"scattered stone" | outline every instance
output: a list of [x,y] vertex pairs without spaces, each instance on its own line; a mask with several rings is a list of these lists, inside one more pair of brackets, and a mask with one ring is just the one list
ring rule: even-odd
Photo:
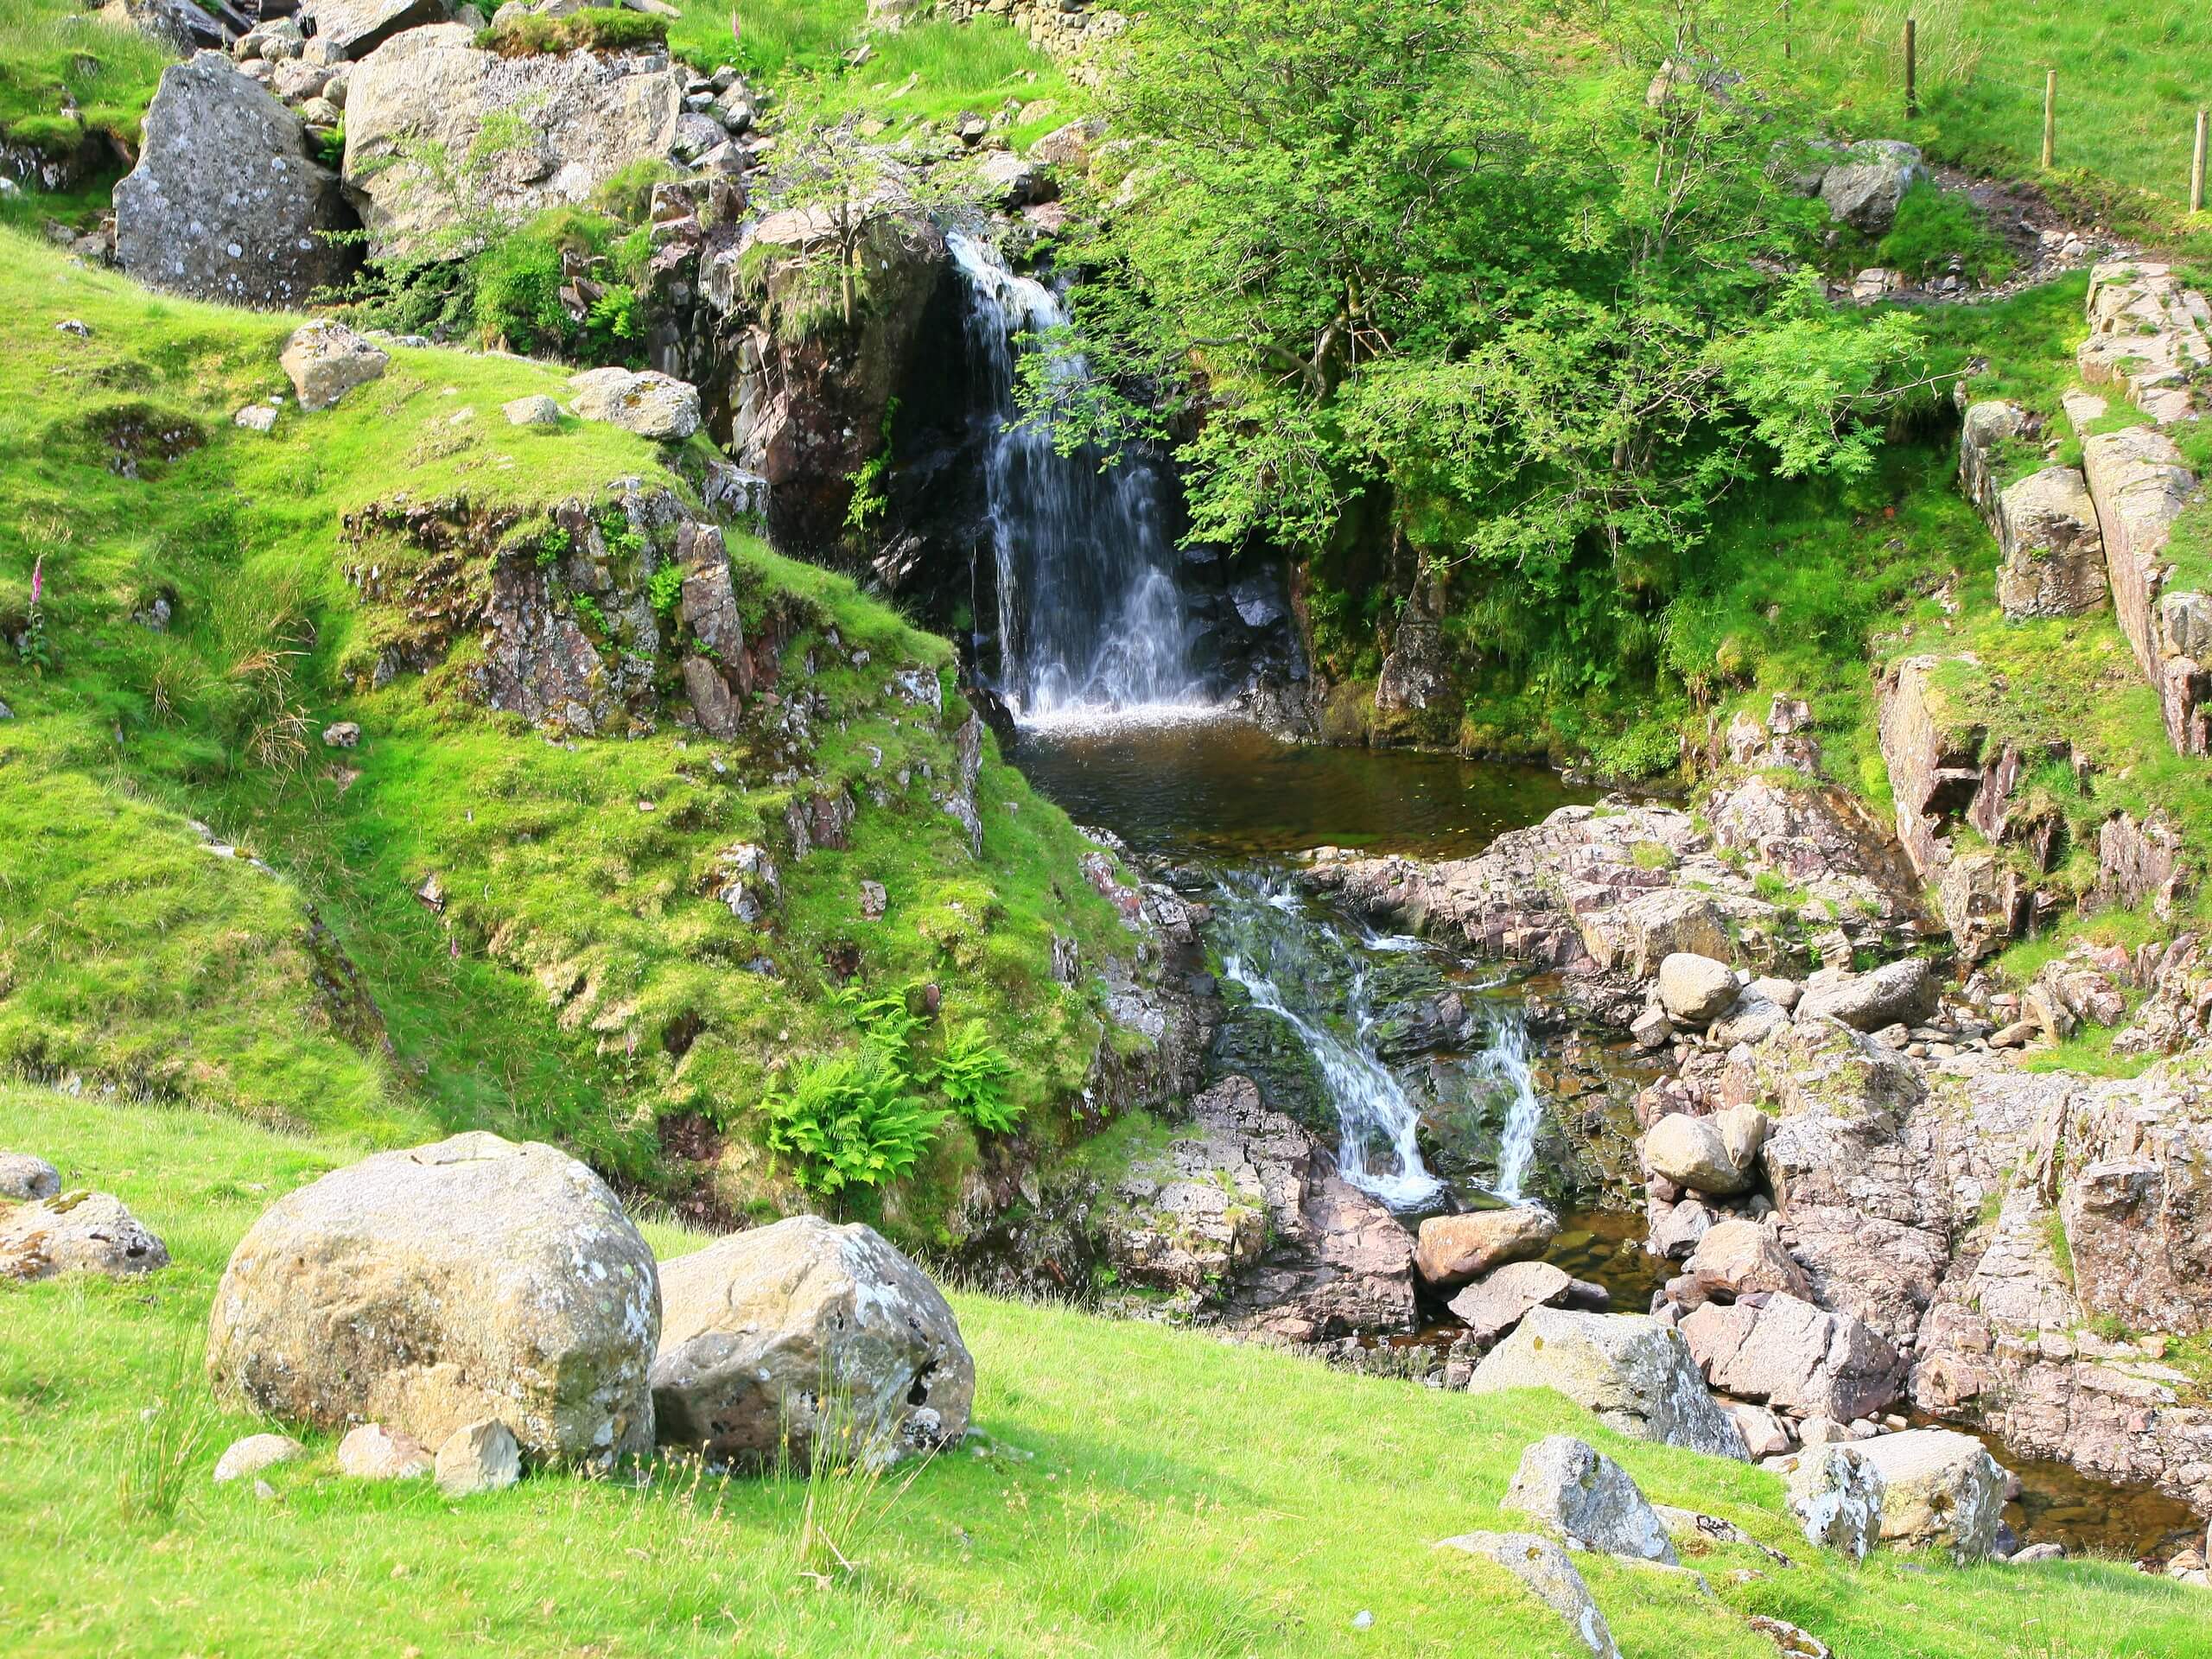
[[1617,1433],[1742,1460],[1748,1457],[1740,1433],[1708,1390],[1681,1334],[1645,1316],[1593,1314],[1541,1306],[1530,1312],[1509,1338],[1481,1361],[1469,1381],[1469,1392],[1482,1393],[1521,1387],[1548,1387],[1589,1409]]
[[1855,1447],[1840,1444],[1818,1444],[1809,1440],[1785,1473],[1787,1506],[1811,1543],[1861,1560],[1882,1534],[1885,1481],[1878,1469]]
[[1538,1258],[1556,1236],[1560,1224],[1549,1211],[1537,1205],[1517,1205],[1503,1208],[1427,1218],[1420,1224],[1414,1259],[1415,1271],[1425,1283],[1440,1291],[1463,1285],[1503,1264]]
[[1767,1637],[1788,1659],[1832,1659],[1832,1650],[1828,1646],[1800,1627],[1769,1615],[1751,1615],[1746,1623],[1752,1631]]
[[60,1177],[55,1167],[43,1160],[25,1154],[0,1153],[0,1200],[36,1201],[57,1197],[60,1190]]
[[232,1443],[219,1458],[213,1475],[213,1483],[224,1484],[257,1475],[271,1467],[306,1457],[306,1449],[297,1440],[279,1433],[265,1433],[246,1436]]
[[1745,1402],[1730,1402],[1725,1407],[1742,1434],[1751,1458],[1755,1460],[1788,1453],[1791,1446],[1790,1436],[1782,1420],[1769,1408]]
[[1714,1516],[1661,1503],[1653,1508],[1669,1535],[1676,1543],[1688,1546],[1694,1554],[1701,1554],[1716,1546],[1726,1545],[1751,1548],[1783,1568],[1794,1568],[1795,1563],[1785,1554],[1764,1544],[1732,1522]]
[[696,1447],[718,1462],[758,1461],[787,1449],[801,1459],[814,1454],[823,1436],[834,1437],[831,1453],[878,1465],[958,1439],[967,1429],[975,1383],[974,1365],[952,1311],[929,1277],[870,1227],[858,1224],[839,1227],[817,1216],[801,1216],[729,1236],[661,1268],[666,1322],[651,1379],[661,1443]]
[[864,919],[880,919],[885,913],[887,907],[887,891],[882,883],[864,880],[860,884],[861,912]]
[[1750,1171],[1732,1156],[1714,1120],[1672,1111],[1654,1123],[1639,1145],[1645,1167],[1681,1186],[1714,1195],[1729,1195],[1746,1191],[1751,1184]]
[[1663,1047],[1673,1039],[1675,1033],[1674,1023],[1663,1009],[1652,1008],[1645,1010],[1630,1026],[1630,1036],[1639,1048],[1648,1051]]
[[496,1416],[531,1458],[601,1467],[653,1444],[647,1373],[661,1324],[653,1256],[606,1185],[585,1166],[554,1147],[475,1132],[409,1151],[385,1152],[332,1173],[282,1199],[255,1224],[234,1252],[214,1299],[207,1366],[220,1391],[277,1418],[331,1428],[363,1417],[386,1422],[426,1445],[442,1445],[458,1427]]
[[1659,967],[1656,986],[1661,1002],[1668,1014],[1683,1026],[1703,1028],[1726,1012],[1738,998],[1738,987],[1733,969],[1726,963],[1705,956],[1678,951],[1663,958]]
[[147,1230],[117,1198],[105,1193],[78,1190],[17,1206],[0,1216],[0,1280],[29,1283],[76,1271],[124,1277],[156,1271],[168,1265],[169,1255],[162,1240]]
[[559,405],[554,398],[545,394],[531,394],[512,400],[503,405],[503,410],[509,423],[516,426],[557,426],[562,419]]
[[430,1453],[412,1437],[374,1423],[359,1425],[346,1433],[338,1448],[337,1461],[341,1473],[358,1480],[400,1480],[428,1477],[434,1472],[435,1461]]
[[1479,1343],[1491,1344],[1513,1328],[1533,1308],[1566,1300],[1575,1282],[1562,1269],[1544,1262],[1524,1261],[1499,1267],[1481,1281],[1461,1289],[1448,1303],[1451,1312],[1465,1322]]
[[673,442],[689,438],[700,427],[700,398],[696,386],[655,371],[634,372],[617,366],[588,371],[572,377],[569,383],[576,393],[570,408],[580,418],[616,424],[638,435],[656,440]]
[[519,1450],[512,1433],[498,1419],[484,1419],[456,1429],[440,1446],[433,1461],[438,1489],[450,1497],[463,1497],[512,1486],[520,1478]]
[[301,122],[285,105],[216,54],[204,54],[166,68],[147,112],[137,164],[114,188],[116,258],[128,274],[151,285],[211,300],[262,308],[302,305],[317,289],[342,283],[355,263],[353,250],[329,243],[321,232],[343,231],[354,222],[336,176],[310,156]]
[[2015,1552],[2006,1559],[2008,1566],[2026,1566],[2067,1559],[2067,1552],[2063,1543],[2053,1541],[2045,1541],[2027,1546]]
[[265,435],[272,431],[277,422],[279,410],[276,405],[265,403],[256,403],[243,407],[233,416],[233,423],[238,427]]
[[56,330],[79,339],[90,339],[93,334],[89,325],[78,319],[67,319],[55,325]]
[[361,732],[358,723],[351,721],[340,721],[327,727],[321,734],[322,741],[327,747],[354,749],[360,741]]
[[342,324],[326,318],[310,321],[289,336],[279,360],[293,383],[302,410],[313,413],[334,405],[353,389],[382,377],[390,362],[389,354]]
[[1441,1540],[1436,1548],[1456,1549],[1491,1561],[1517,1576],[1533,1594],[1564,1619],[1577,1642],[1597,1659],[1620,1659],[1620,1653],[1600,1609],[1570,1560],[1559,1545],[1533,1534],[1478,1532]]
[[1678,1560],[1662,1521],[1630,1475],[1617,1463],[1572,1435],[1551,1435],[1526,1449],[1500,1507],[1529,1515],[1541,1525],[1587,1548],[1624,1558],[1675,1565]]
[[1979,1440],[1958,1432],[1921,1428],[1870,1440],[1854,1449],[1874,1467],[1883,1480],[1881,1538],[1914,1547],[1946,1545],[1961,1561],[1978,1560],[1988,1555],[1994,1543],[2005,1500],[2005,1474]]

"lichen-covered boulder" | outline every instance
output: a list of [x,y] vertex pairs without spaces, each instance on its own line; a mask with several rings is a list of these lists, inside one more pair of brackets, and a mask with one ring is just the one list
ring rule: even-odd
[[257,1222],[234,1252],[214,1299],[207,1367],[220,1392],[279,1419],[333,1429],[352,1420],[375,1419],[434,1448],[463,1426],[496,1417],[531,1459],[602,1465],[653,1444],[647,1373],[660,1332],[660,1305],[653,1258],[613,1194],[587,1166],[554,1147],[475,1132],[409,1151],[384,1153],[331,1173],[282,1199]]
[[354,388],[382,377],[390,363],[388,353],[335,320],[321,317],[302,326],[288,338],[279,361],[293,384],[302,410],[312,412],[333,406]]
[[118,1199],[109,1194],[79,1190],[0,1211],[0,1281],[31,1282],[78,1271],[128,1277],[167,1267],[170,1255],[162,1240],[146,1230]]
[[1979,1440],[1954,1430],[1919,1429],[1877,1437],[1855,1447],[1883,1481],[1881,1539],[1910,1547],[1946,1547],[1961,1561],[1980,1560],[1993,1548],[2005,1501],[2005,1473]]
[[1469,1381],[1469,1391],[1479,1393],[1516,1388],[1549,1388],[1594,1413],[1617,1433],[1743,1460],[1749,1456],[1740,1433],[1711,1394],[1680,1333],[1646,1316],[1593,1314],[1541,1306],[1530,1312],[1508,1338],[1482,1361]]
[[1876,139],[1851,143],[1821,176],[1819,195],[1834,219],[1872,237],[1885,234],[1892,226],[1900,201],[1911,186],[1929,176],[1920,149],[1904,141]]
[[1831,1444],[1808,1446],[1790,1462],[1785,1474],[1788,1508],[1812,1543],[1861,1559],[1881,1535],[1885,1485],[1881,1474],[1856,1446]]
[[1443,1291],[1464,1285],[1501,1265],[1538,1258],[1559,1232],[1558,1220],[1549,1211],[1538,1205],[1515,1205],[1497,1209],[1429,1217],[1420,1224],[1414,1259],[1415,1273],[1428,1286]]
[[115,187],[116,257],[126,273],[148,284],[209,300],[258,308],[302,307],[317,289],[341,283],[357,261],[354,250],[322,234],[347,230],[357,223],[334,174],[311,159],[300,117],[235,69],[223,54],[208,52],[166,69],[147,112],[137,166]]
[[1577,1438],[1564,1434],[1547,1437],[1525,1449],[1500,1508],[1529,1515],[1541,1525],[1588,1548],[1630,1559],[1676,1564],[1677,1558],[1664,1525],[1632,1478],[1618,1464]]
[[701,406],[697,389],[686,382],[655,371],[635,372],[619,367],[607,367],[585,372],[571,378],[572,410],[579,418],[615,424],[645,437],[671,442],[689,438],[700,425]]
[[967,1429],[975,1387],[975,1368],[951,1308],[929,1277],[872,1228],[802,1216],[728,1237],[662,1268],[666,1323],[651,1376],[661,1442],[697,1448],[718,1461],[760,1462],[785,1452],[803,1461],[821,1451],[878,1464],[958,1439]]
[[2018,480],[2002,492],[1998,508],[1998,529],[2002,558],[1996,582],[1999,606],[2008,618],[2075,615],[2103,607],[2108,596],[2103,544],[2095,510],[2082,473],[2073,467],[2052,465]]

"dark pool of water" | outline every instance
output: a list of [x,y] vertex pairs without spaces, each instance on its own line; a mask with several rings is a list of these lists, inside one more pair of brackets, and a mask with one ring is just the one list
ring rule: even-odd
[[1142,726],[1120,724],[1080,729],[1024,729],[1011,757],[1032,783],[1080,823],[1105,828],[1147,855],[1265,858],[1329,844],[1435,859],[1472,855],[1503,830],[1536,823],[1563,804],[1594,798],[1543,768],[1464,760],[1453,756],[1392,750],[1347,749],[1282,742],[1242,720],[1224,719]]
[[[2006,1506],[2003,1518],[2023,1543],[2059,1542],[2072,1554],[2091,1553],[2127,1560],[2149,1560],[2161,1564],[2181,1547],[2202,1541],[2204,1525],[2184,1504],[2149,1487],[2118,1484],[2083,1472],[2067,1464],[2018,1458],[1996,1435],[1965,1428],[1984,1442],[1997,1460],[2020,1479],[2021,1497]],[[1914,1414],[1914,1426],[1959,1429],[1963,1427]]]

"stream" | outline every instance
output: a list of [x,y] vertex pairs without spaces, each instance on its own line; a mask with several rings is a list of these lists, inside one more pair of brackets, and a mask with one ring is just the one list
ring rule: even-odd
[[[1645,1226],[1633,1159],[1618,1155],[1636,1136],[1631,1101],[1659,1062],[1571,1037],[1537,1040],[1528,1010],[1544,985],[1410,937],[1382,935],[1302,893],[1289,876],[1297,856],[1325,845],[1436,860],[1475,855],[1499,835],[1589,796],[1541,768],[1471,762],[1449,755],[1288,744],[1222,712],[1177,582],[1170,478],[1150,460],[1103,469],[1095,454],[1058,454],[1047,428],[1021,422],[1014,398],[1020,357],[1067,315],[1059,289],[1011,270],[987,244],[956,237],[952,251],[969,291],[968,335],[999,415],[982,467],[998,604],[995,688],[1018,719],[1014,761],[1077,823],[1111,831],[1173,887],[1208,906],[1207,957],[1224,1009],[1208,1074],[1251,1076],[1267,1101],[1333,1147],[1341,1173],[1415,1228],[1427,1215],[1529,1201],[1547,1204],[1562,1222],[1547,1259],[1608,1291],[1618,1311],[1642,1312],[1672,1267],[1643,1250]],[[2111,1486],[2065,1466],[2016,1459],[1992,1443],[2024,1488],[2005,1517],[2019,1539],[2133,1557],[2193,1523],[2186,1508],[2147,1490]],[[1077,359],[1052,372],[1084,374]],[[1449,1339],[1444,1327],[1412,1340]]]

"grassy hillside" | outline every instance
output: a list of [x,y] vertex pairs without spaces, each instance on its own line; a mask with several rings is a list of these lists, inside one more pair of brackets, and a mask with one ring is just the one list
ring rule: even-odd
[[[1801,1624],[1853,1659],[2212,1654],[2196,1594],[2113,1564],[1970,1569],[1885,1552],[1854,1571],[1807,1548],[1782,1516],[1777,1476],[1616,1438],[1552,1395],[1479,1398],[1330,1372],[1314,1362],[1061,1310],[960,1295],[955,1303],[978,1363],[980,1443],[877,1487],[833,1478],[813,1493],[853,1571],[804,1546],[804,1482],[716,1478],[664,1465],[643,1484],[545,1477],[456,1506],[424,1484],[376,1490],[336,1478],[327,1440],[308,1463],[273,1471],[276,1501],[207,1484],[214,1458],[250,1421],[213,1411],[197,1373],[198,1345],[213,1286],[236,1237],[276,1197],[358,1153],[340,1136],[295,1137],[207,1114],[88,1101],[0,1085],[0,1147],[49,1155],[73,1181],[116,1191],[168,1242],[177,1265],[142,1282],[54,1282],[0,1292],[0,1622],[11,1655],[321,1655],[343,1652],[862,1655],[1528,1655],[1566,1652],[1562,1630],[1498,1571],[1427,1548],[1437,1537],[1505,1522],[1496,1507],[1524,1445],[1548,1431],[1582,1433],[1626,1464],[1652,1497],[1727,1516],[1799,1561],[1787,1572],[1739,1548],[1696,1560],[1708,1583],[1584,1557],[1581,1564],[1625,1652],[1639,1658],[1770,1659],[1775,1649],[1744,1621],[1761,1611]],[[664,1257],[697,1247],[697,1236],[649,1226]]]
[[[787,734],[770,702],[734,744],[708,744],[669,722],[656,734],[554,742],[463,695],[473,635],[454,643],[454,659],[369,690],[379,646],[411,621],[347,579],[423,560],[386,537],[349,543],[343,522],[372,503],[439,504],[455,522],[541,516],[561,501],[608,502],[624,478],[683,490],[699,451],[669,455],[609,426],[510,427],[499,405],[524,392],[565,391],[556,366],[448,351],[398,351],[387,376],[311,417],[288,404],[271,437],[233,427],[231,411],[285,387],[276,354],[296,321],[160,298],[12,237],[0,253],[1,636],[22,635],[42,560],[42,653],[0,652],[0,1070],[90,1080],[268,1121],[397,1136],[437,1122],[560,1136],[613,1172],[651,1181],[666,1174],[658,1125],[678,1123],[728,1206],[789,1201],[788,1182],[760,1149],[759,1096],[795,1059],[855,1045],[853,1014],[828,998],[832,958],[879,994],[934,982],[942,1004],[920,1046],[980,1018],[1007,1054],[1011,1101],[1051,1138],[1103,1033],[1090,992],[1052,979],[1056,934],[1103,955],[1130,948],[1110,909],[1075,874],[1079,846],[1066,820],[988,752],[977,797],[985,827],[980,861],[934,798],[953,778],[957,695],[942,718],[886,691],[901,666],[950,682],[950,651],[833,577],[732,532],[747,626],[784,630],[784,689],[809,694],[810,734]],[[787,848],[783,810],[795,795],[843,787],[861,804],[849,849],[785,863],[780,910],[748,925],[713,896],[717,855],[739,842]],[[921,1172],[920,1217],[939,1214],[976,1141],[953,1123]],[[327,750],[318,734],[340,718],[363,727],[359,749]],[[463,552],[460,588],[486,577],[492,554]],[[212,855],[188,820],[258,861]],[[862,880],[886,887],[887,915],[862,917]],[[611,659],[614,625],[587,618]],[[436,876],[442,910],[416,896]]]

